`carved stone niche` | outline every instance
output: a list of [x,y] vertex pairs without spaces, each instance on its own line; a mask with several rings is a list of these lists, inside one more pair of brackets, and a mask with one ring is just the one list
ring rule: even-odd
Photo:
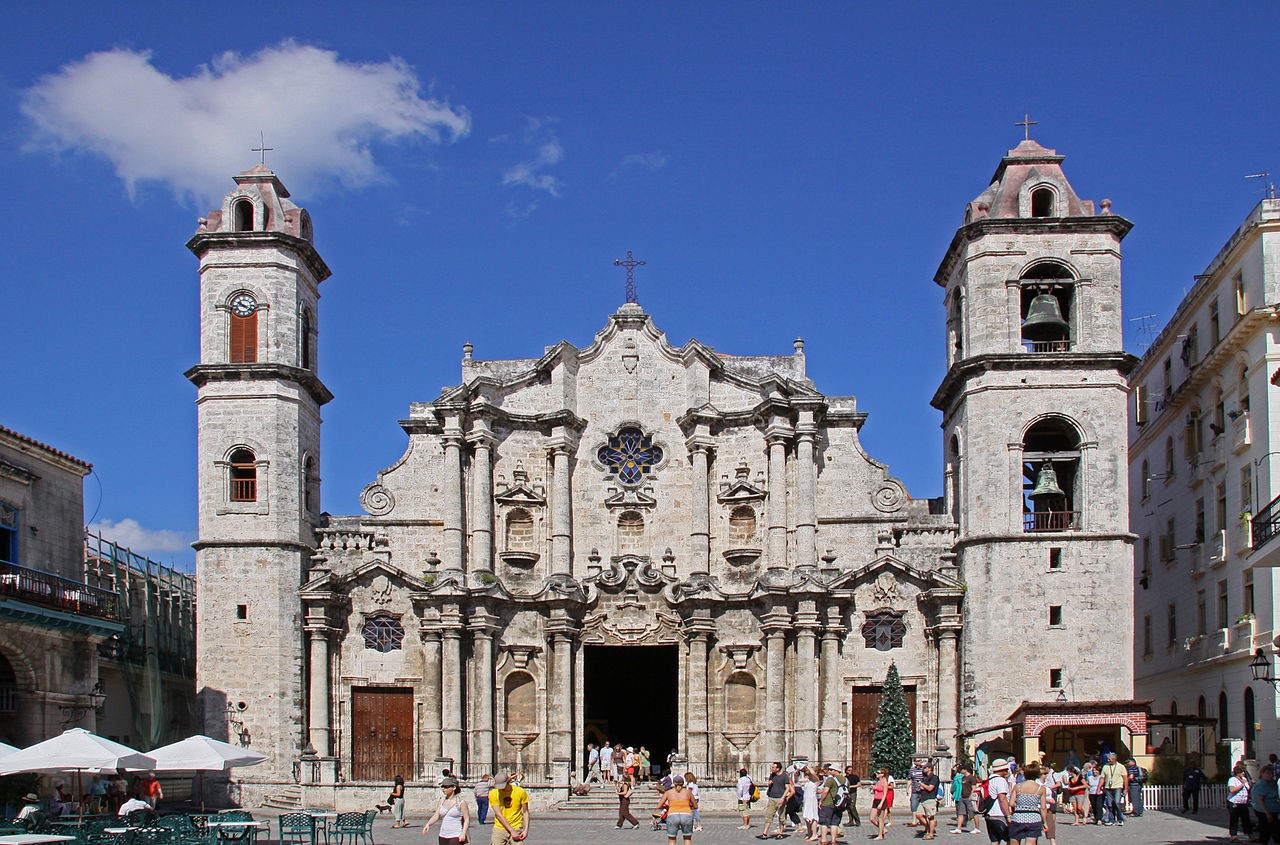
[[537,549],[541,547],[546,501],[544,485],[539,481],[530,482],[528,475],[521,463],[517,463],[512,475],[512,481],[509,485],[503,476],[499,476],[495,501],[499,506],[498,523],[501,546],[497,556],[506,564],[523,568],[532,567],[541,558]]
[[732,566],[744,566],[752,564],[761,557],[762,547],[759,535],[759,508],[765,497],[762,476],[756,484],[750,481],[750,469],[744,458],[739,464],[731,482],[727,475],[722,476],[717,501],[728,510],[728,547],[722,551],[723,558]]
[[752,654],[761,647],[759,643],[724,643],[719,646],[719,650],[728,656],[732,662],[734,671],[745,671]]

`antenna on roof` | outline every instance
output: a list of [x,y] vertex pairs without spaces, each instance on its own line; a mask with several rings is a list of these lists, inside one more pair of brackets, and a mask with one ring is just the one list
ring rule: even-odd
[[1275,185],[1270,178],[1271,174],[1268,170],[1260,173],[1246,175],[1244,178],[1249,179],[1259,178],[1264,180],[1264,188],[1267,199],[1276,199],[1276,190]]
[[1156,334],[1155,326],[1156,314],[1152,313],[1135,317],[1129,319],[1129,322],[1133,322],[1138,324],[1136,331],[1139,348],[1139,353],[1144,353],[1154,341]]

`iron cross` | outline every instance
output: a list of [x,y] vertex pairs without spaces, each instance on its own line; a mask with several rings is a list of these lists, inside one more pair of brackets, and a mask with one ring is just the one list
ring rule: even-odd
[[265,151],[274,151],[274,148],[265,147],[264,133],[260,131],[260,146],[257,148],[251,148],[251,151],[260,152],[261,156],[260,160],[261,164],[265,166]]
[[1014,123],[1017,125],[1024,127],[1024,140],[1029,140],[1029,128],[1033,125],[1038,125],[1038,121],[1030,121],[1029,114],[1024,114],[1024,121]]
[[626,267],[626,297],[625,301],[628,303],[638,303],[638,298],[634,276],[634,267],[646,265],[647,261],[634,259],[632,251],[628,249],[626,259],[618,260],[614,260],[614,266]]

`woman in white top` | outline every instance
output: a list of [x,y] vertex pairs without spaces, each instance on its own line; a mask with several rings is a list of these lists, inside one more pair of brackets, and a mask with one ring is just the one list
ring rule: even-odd
[[694,832],[700,832],[702,828],[700,812],[698,806],[699,796],[699,787],[696,781],[696,776],[691,772],[686,772],[684,776],[686,787],[692,794],[694,799],[693,810],[693,814]]
[[461,796],[458,781],[450,776],[442,780],[440,786],[444,792],[444,796],[439,803],[435,812],[424,827],[422,832],[424,836],[438,819],[441,823],[438,838],[439,845],[460,845],[468,840],[470,817],[469,806]]
[[1229,819],[1229,840],[1233,842],[1239,841],[1238,832],[1241,826],[1247,838],[1252,839],[1253,827],[1249,812],[1249,802],[1251,782],[1246,767],[1241,763],[1237,763],[1227,784]]
[[802,795],[802,817],[806,830],[806,841],[813,842],[818,840],[818,810],[819,802],[817,793],[819,777],[813,769],[806,767],[802,773],[804,778],[800,787]]

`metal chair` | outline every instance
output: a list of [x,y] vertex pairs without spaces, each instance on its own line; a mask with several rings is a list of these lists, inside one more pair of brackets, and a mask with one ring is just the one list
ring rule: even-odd
[[278,819],[279,841],[280,845],[288,845],[288,843],[305,843],[309,845],[316,845],[316,820],[310,813],[283,813]]
[[374,823],[378,815],[379,810],[373,809],[365,811],[364,816],[364,835],[369,845],[375,845],[373,830]]
[[[345,845],[348,839],[354,844],[368,840],[372,844],[371,836],[366,830],[366,814],[359,812],[349,812],[345,813],[339,813],[332,829],[332,834],[338,845]],[[372,813],[376,816],[377,812],[375,809]]]

